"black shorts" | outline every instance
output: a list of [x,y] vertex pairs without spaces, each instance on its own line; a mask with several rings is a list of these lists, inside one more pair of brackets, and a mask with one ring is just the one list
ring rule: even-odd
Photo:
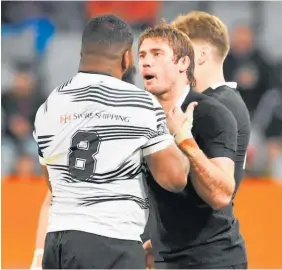
[[155,269],[248,269],[248,265],[249,264],[245,263],[234,265],[230,265],[218,267],[212,267],[204,266],[200,267],[192,266],[183,266],[183,265],[179,267],[179,264],[175,263],[156,262],[155,262]]
[[42,266],[43,269],[145,269],[145,253],[141,242],[135,241],[115,239],[80,231],[61,231],[57,232],[49,232],[46,237],[44,251]]

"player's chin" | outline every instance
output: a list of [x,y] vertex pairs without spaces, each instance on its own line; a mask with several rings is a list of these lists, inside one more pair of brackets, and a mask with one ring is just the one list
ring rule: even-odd
[[144,86],[147,91],[155,95],[159,93],[159,87],[157,85],[153,84],[149,83],[151,84],[149,84],[145,82],[144,81]]

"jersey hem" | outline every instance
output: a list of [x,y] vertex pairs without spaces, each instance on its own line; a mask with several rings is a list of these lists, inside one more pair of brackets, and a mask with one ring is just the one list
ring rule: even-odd
[[127,235],[125,235],[122,233],[114,233],[103,231],[102,232],[101,228],[97,229],[93,228],[93,225],[91,225],[91,229],[86,227],[86,226],[81,227],[79,226],[64,226],[55,228],[51,228],[53,227],[48,228],[47,233],[51,232],[68,231],[72,230],[85,232],[98,235],[101,236],[122,240],[126,240],[137,241],[142,242],[141,237],[140,235],[128,235],[128,231],[126,231]]

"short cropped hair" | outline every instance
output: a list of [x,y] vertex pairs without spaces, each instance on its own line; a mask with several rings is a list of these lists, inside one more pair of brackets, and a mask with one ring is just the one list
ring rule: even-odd
[[198,11],[194,11],[185,15],[181,15],[176,18],[172,23],[173,26],[187,34],[191,40],[202,40],[208,42],[216,48],[220,57],[224,59],[228,53],[230,49],[230,44],[228,32],[227,28],[219,18],[215,16],[205,12]]
[[82,39],[82,52],[92,54],[106,54],[110,52],[123,51],[129,50],[133,43],[133,34],[131,29],[129,25],[121,19],[114,15],[109,14],[97,16],[91,19],[86,26],[83,32]]
[[194,60],[194,52],[192,44],[188,36],[174,27],[170,25],[164,21],[152,28],[147,28],[140,36],[138,44],[138,51],[140,47],[145,39],[159,39],[167,41],[169,45],[173,51],[175,57],[176,62],[180,60],[183,56],[188,56],[190,60],[190,64],[187,70],[187,77],[191,86],[195,86],[194,69],[195,65]]

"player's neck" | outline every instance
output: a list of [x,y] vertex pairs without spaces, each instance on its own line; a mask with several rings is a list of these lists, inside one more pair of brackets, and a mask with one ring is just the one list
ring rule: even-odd
[[96,73],[104,73],[116,78],[121,79],[123,74],[120,67],[120,63],[116,63],[112,61],[96,58],[98,59],[93,59],[89,60],[85,59],[81,59],[79,67],[79,71],[81,72]]
[[161,95],[156,97],[162,106],[165,112],[168,113],[177,103],[188,85],[188,81],[186,80],[182,80],[184,81],[179,82],[173,87]]
[[221,83],[224,83],[225,81],[223,70],[223,66],[221,65],[214,65],[216,66],[211,66],[204,71],[203,72],[202,78],[197,80],[196,87],[195,87],[198,92],[202,92],[204,91],[213,85]]

